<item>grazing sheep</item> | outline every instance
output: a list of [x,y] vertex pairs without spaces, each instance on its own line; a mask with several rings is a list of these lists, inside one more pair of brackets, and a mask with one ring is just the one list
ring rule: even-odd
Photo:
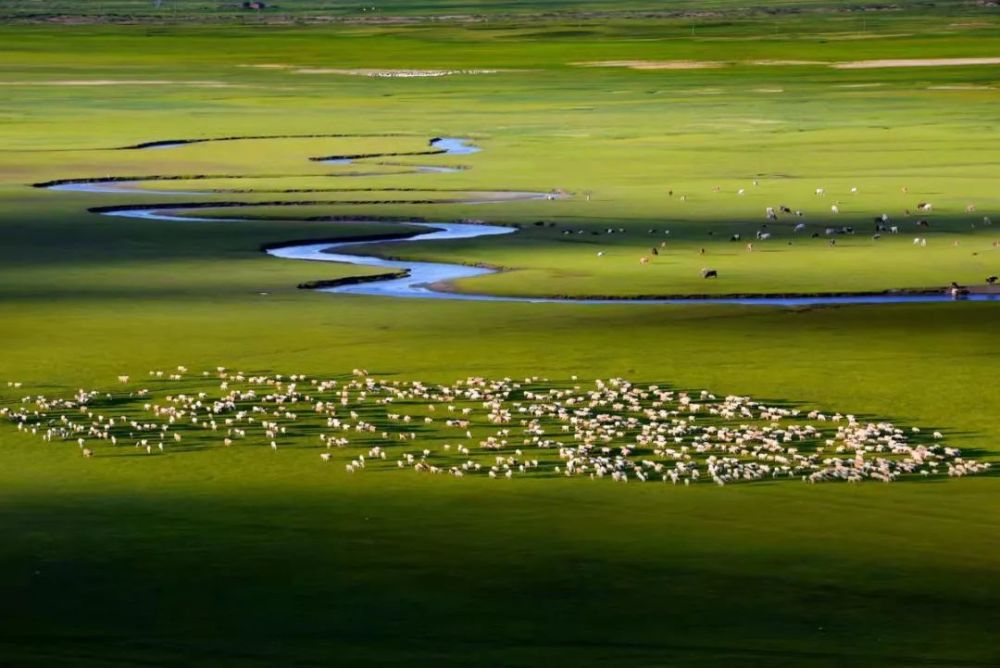
[[[206,392],[152,398],[141,408],[154,417],[134,419],[101,415],[99,401],[110,394],[82,391],[71,399],[25,398],[21,406],[0,406],[0,417],[33,434],[48,426],[42,440],[76,442],[83,457],[94,455],[84,437],[115,441],[114,429],[151,453],[178,418],[191,423],[188,429],[215,430],[217,418],[228,427],[227,438],[259,437],[264,444],[285,433],[284,420],[306,422],[313,411],[332,429],[375,431],[362,406],[398,404],[396,410],[407,411],[406,404],[437,413],[437,405],[464,416],[486,409],[485,421],[500,428],[480,442],[482,449],[498,451],[493,466],[474,459],[465,445],[443,445],[443,453],[456,451],[468,459],[448,465],[431,465],[432,451],[425,446],[418,454],[400,453],[393,468],[460,478],[476,475],[510,479],[517,473],[529,477],[533,471],[625,483],[655,480],[688,486],[704,479],[722,485],[760,480],[799,479],[806,483],[879,481],[887,483],[903,477],[948,475],[958,477],[989,471],[990,465],[963,458],[958,450],[927,442],[907,442],[907,433],[888,422],[858,421],[853,415],[829,414],[768,405],[744,397],[670,391],[656,385],[636,386],[624,379],[596,380],[591,389],[540,386],[549,380],[530,375],[521,382],[471,377],[448,386],[394,380],[389,382],[360,373],[354,380],[312,381],[310,390],[296,389],[303,376],[230,377],[230,387],[215,397]],[[345,472],[361,474],[368,463],[387,459],[390,431],[382,431],[383,445],[377,445],[345,464]],[[347,447],[348,441],[326,432],[318,439],[327,446]],[[510,443],[519,412],[525,450]],[[465,429],[466,438],[472,439],[469,420],[448,420],[447,427]],[[818,430],[805,419],[836,423],[836,433]],[[528,447],[539,448],[539,457],[559,457],[559,463],[526,458]],[[404,413],[385,413],[389,422],[402,425]],[[967,289],[953,282],[950,292],[959,298]],[[700,271],[704,278],[717,278],[717,270],[706,267]],[[288,408],[305,403],[307,410],[295,414]],[[321,462],[333,461],[331,452],[320,452]],[[415,440],[415,432],[405,432],[400,441]],[[694,423],[695,414],[715,417]],[[290,439],[305,436],[288,430]],[[373,466],[376,476],[388,470]]]

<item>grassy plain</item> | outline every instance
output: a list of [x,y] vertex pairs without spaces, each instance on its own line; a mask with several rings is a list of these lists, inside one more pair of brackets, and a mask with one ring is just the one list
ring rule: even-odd
[[[361,366],[381,375],[443,382],[470,375],[615,376],[799,402],[935,428],[978,457],[997,458],[999,312],[992,303],[793,309],[404,302],[310,293],[294,285],[360,270],[275,260],[258,253],[263,242],[371,233],[373,225],[295,220],[308,215],[377,215],[522,223],[522,232],[505,238],[406,246],[406,257],[491,263],[512,271],[462,283],[458,289],[515,294],[636,294],[706,291],[696,271],[709,262],[721,269],[716,291],[857,290],[976,282],[998,269],[997,230],[976,223],[997,212],[997,65],[841,70],[824,65],[753,65],[749,61],[988,57],[999,54],[995,18],[964,8],[932,22],[921,12],[873,15],[861,33],[856,15],[829,14],[772,20],[613,22],[567,26],[559,23],[275,28],[122,26],[0,27],[0,381],[18,380],[30,391],[61,394],[173,364],[330,376]],[[441,665],[995,665],[999,537],[997,478],[860,487],[791,483],[683,489],[570,480],[459,481],[399,474],[348,476],[340,466],[320,466],[312,447],[211,449],[168,456],[81,459],[75,447],[45,443],[0,429],[1,656],[8,665]],[[298,198],[280,190],[325,188],[591,189],[593,198],[483,205],[336,205],[337,200],[410,198],[402,193],[310,193],[330,205],[254,209],[255,222],[175,223],[105,218],[85,212],[89,206],[170,201],[175,196],[54,192],[29,187],[33,182],[109,175],[257,175],[246,201]],[[829,249],[825,240],[793,239],[788,225],[749,255],[724,239],[759,228],[764,206],[779,202],[804,210],[810,227],[835,222],[828,205],[841,200],[837,223],[867,229],[884,210],[908,232],[876,241],[861,233]],[[391,161],[469,166],[461,173],[335,177],[360,167],[311,164],[309,155],[418,150],[437,135],[476,137],[482,154]],[[241,141],[145,151],[101,150],[156,139],[317,133],[407,135]],[[497,74],[411,79],[297,73],[298,68],[511,69]],[[603,60],[720,61],[722,68],[645,71],[572,65]],[[912,248],[913,220],[903,213],[921,198],[935,202],[926,248]],[[627,234],[567,237],[529,224],[540,219],[589,231],[622,226]],[[650,228],[670,229],[668,251],[643,268]],[[248,178],[185,182],[182,188],[247,188]]]

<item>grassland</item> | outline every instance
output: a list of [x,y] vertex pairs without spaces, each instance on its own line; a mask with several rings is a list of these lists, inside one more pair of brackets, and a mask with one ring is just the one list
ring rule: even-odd
[[[999,53],[995,18],[957,4],[932,22],[920,11],[870,15],[828,14],[771,19],[616,21],[581,26],[563,23],[259,28],[172,26],[0,27],[0,377],[52,395],[108,384],[116,375],[172,366],[336,375],[360,366],[385,376],[443,382],[470,375],[615,376],[844,410],[942,430],[952,443],[984,459],[998,458],[996,304],[943,304],[801,309],[497,304],[376,300],[296,290],[301,281],[358,273],[358,269],[274,260],[258,252],[264,242],[389,232],[393,226],[306,220],[310,216],[376,215],[521,223],[525,229],[511,237],[407,246],[406,258],[491,263],[511,271],[461,283],[457,289],[512,294],[637,294],[707,290],[696,269],[710,262],[721,270],[717,291],[852,290],[975,282],[998,270],[997,232],[975,223],[997,212],[997,65],[843,70],[822,65],[753,65],[750,61],[992,57]],[[7,665],[503,665],[995,665],[999,537],[997,478],[890,485],[617,486],[581,480],[495,481],[345,474],[340,466],[321,467],[312,448],[204,450],[175,456],[80,459],[75,446],[49,445],[2,427],[0,431],[1,657]],[[300,199],[283,190],[327,188],[441,188],[593,191],[593,198],[486,205],[338,205],[337,201],[403,199],[398,193],[310,193],[325,205],[254,209],[256,221],[169,223],[96,217],[87,207],[175,200],[165,195],[54,193],[29,184],[110,174],[266,176],[190,181],[182,189],[255,189],[242,200]],[[475,137],[482,154],[391,161],[469,166],[461,173],[327,177],[359,170],[393,172],[392,165],[319,166],[310,155],[417,150],[437,135]],[[834,247],[782,231],[749,254],[725,240],[734,232],[753,233],[772,202],[803,209],[809,225],[826,226],[834,198],[843,204],[835,222],[866,230]],[[405,135],[208,143],[153,151],[103,150],[158,139],[318,133]],[[406,79],[297,73],[297,68],[498,69],[498,74]],[[721,62],[722,68],[650,71],[573,65],[618,60]],[[926,248],[912,248],[913,222],[903,212],[921,198],[935,202]],[[870,239],[871,217],[885,211],[909,231],[897,238]],[[650,228],[670,229],[668,251],[643,268]],[[567,237],[535,220],[589,230],[624,227],[625,235]]]
[[[922,17],[988,12],[991,5],[954,0],[931,3],[857,3],[844,0],[781,0],[777,2],[718,0],[699,2],[692,0],[638,0],[625,5],[607,0],[398,0],[386,0],[375,4],[329,0],[290,0],[286,2],[266,2],[263,11],[249,10],[241,1],[167,0],[157,3],[144,0],[100,0],[82,3],[71,0],[8,0],[0,10],[0,17],[7,21],[28,22],[101,23],[178,23],[205,22],[264,24],[356,23],[416,24],[434,21],[470,23],[512,19],[520,21],[543,18],[548,22],[562,23],[579,20],[619,18],[691,18],[699,20],[756,17],[770,18],[820,14],[824,15],[849,13],[858,15],[887,14],[894,18],[902,13]],[[556,35],[566,37],[579,37],[577,25],[557,25]]]

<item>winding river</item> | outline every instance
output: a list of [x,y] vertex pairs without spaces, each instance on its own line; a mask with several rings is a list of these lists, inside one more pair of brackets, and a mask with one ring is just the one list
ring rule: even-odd
[[[379,240],[309,243],[271,248],[265,251],[273,257],[303,261],[332,262],[390,270],[401,275],[373,281],[317,288],[317,291],[384,297],[503,302],[595,304],[724,304],[780,306],[910,303],[957,301],[1000,301],[1000,294],[972,294],[956,299],[943,292],[936,294],[911,294],[903,293],[830,295],[607,299],[538,298],[462,293],[445,290],[442,286],[461,279],[496,273],[494,268],[444,263],[391,260],[360,252],[364,246],[475,238],[510,234],[517,231],[516,227],[463,223],[436,222],[407,224],[425,230],[403,238]],[[69,180],[40,185],[52,190],[105,194],[208,195],[213,193],[204,191],[151,190],[140,187],[141,181],[109,179]],[[178,209],[177,205],[166,205],[100,211],[104,215],[151,220],[197,222],[246,222],[250,219],[170,215],[167,211]],[[465,155],[482,150],[464,138],[441,137],[430,141],[431,151],[414,154]],[[497,191],[458,201],[466,204],[551,198],[550,194],[533,192]],[[415,172],[443,173],[458,172],[460,168],[428,165],[404,165]],[[177,141],[129,147],[143,149],[163,149],[184,146],[187,142]],[[351,164],[356,159],[351,157],[313,158],[325,164]],[[393,154],[364,155],[365,159]]]
[[[694,304],[698,303],[785,306],[800,306],[830,304],[857,304],[955,301],[948,295],[858,295],[836,296],[654,299],[566,299],[518,297],[443,291],[437,285],[461,279],[495,273],[496,269],[453,264],[390,260],[368,255],[347,254],[340,251],[372,244],[365,242],[317,243],[269,249],[267,253],[278,258],[343,263],[410,272],[405,277],[319,289],[319,291],[403,298],[421,298],[476,301],[579,304]],[[515,233],[517,228],[453,223],[416,224],[429,231],[406,238],[376,242],[380,244],[471,238]],[[975,301],[997,299],[1000,295],[969,295],[966,299]]]

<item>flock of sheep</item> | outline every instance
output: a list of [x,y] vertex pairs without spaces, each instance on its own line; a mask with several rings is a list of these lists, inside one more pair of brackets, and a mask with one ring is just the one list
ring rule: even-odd
[[563,384],[536,377],[521,380],[470,378],[449,384],[377,379],[357,368],[351,376],[323,380],[302,375],[253,375],[224,369],[194,375],[180,367],[171,371],[150,371],[150,387],[138,388],[128,376],[120,376],[117,391],[81,390],[67,399],[32,394],[0,407],[0,416],[47,442],[75,444],[85,458],[140,451],[152,455],[193,450],[207,445],[269,448],[274,451],[316,449],[320,462],[340,461],[348,473],[399,471],[506,479],[523,476],[607,478],[621,483],[656,481],[682,485],[795,479],[808,482],[877,480],[885,483],[908,477],[962,476],[985,472],[991,465],[963,458],[960,451],[942,443],[942,433],[900,428],[886,421],[866,421],[853,415],[770,405],[742,396],[718,397],[706,391],[683,391],[656,384],[634,384],[620,377],[582,385],[575,376]]

